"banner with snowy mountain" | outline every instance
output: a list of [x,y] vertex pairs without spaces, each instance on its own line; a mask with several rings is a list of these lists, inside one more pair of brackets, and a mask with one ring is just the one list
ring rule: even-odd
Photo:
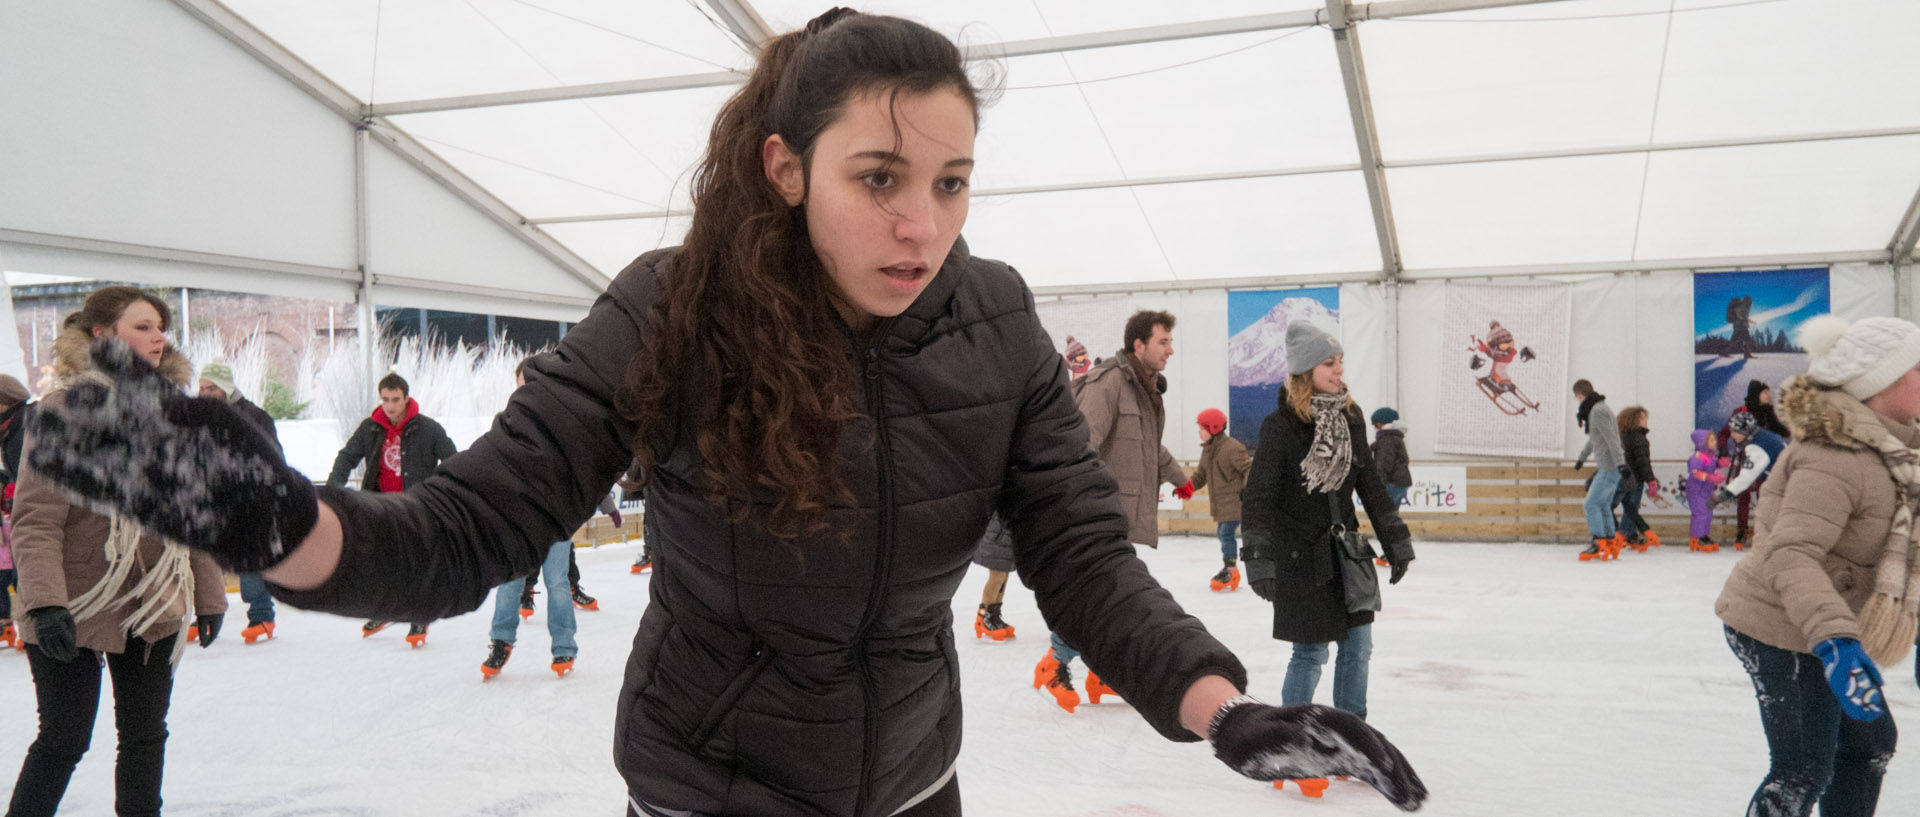
[[1793,341],[1801,322],[1832,310],[1828,267],[1752,272],[1697,273],[1693,277],[1695,306],[1694,355],[1696,416],[1693,427],[1719,431],[1735,410],[1742,407],[1755,382],[1764,383],[1776,398],[1782,381],[1807,369],[1805,352]]
[[1568,394],[1567,363],[1571,300],[1571,288],[1564,284],[1482,285],[1447,283],[1442,347],[1438,358],[1441,370],[1435,447],[1438,453],[1560,459],[1564,454]]
[[1228,335],[1229,435],[1244,444],[1251,453],[1257,448],[1261,424],[1279,403],[1287,376],[1284,338],[1290,322],[1304,319],[1339,337],[1339,287],[1319,287],[1282,290],[1228,292]]

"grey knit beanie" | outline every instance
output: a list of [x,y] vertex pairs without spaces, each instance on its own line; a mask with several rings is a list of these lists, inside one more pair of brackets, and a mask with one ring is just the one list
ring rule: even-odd
[[1286,331],[1285,346],[1288,372],[1292,376],[1308,372],[1319,364],[1343,352],[1338,340],[1311,323],[1303,320],[1290,322]]

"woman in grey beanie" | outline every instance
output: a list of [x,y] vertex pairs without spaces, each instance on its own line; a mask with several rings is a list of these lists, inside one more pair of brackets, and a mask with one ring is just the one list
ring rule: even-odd
[[[1279,406],[1262,424],[1258,446],[1242,497],[1242,518],[1246,533],[1243,557],[1253,590],[1274,605],[1273,638],[1294,643],[1282,690],[1285,706],[1311,704],[1331,643],[1339,643],[1332,705],[1364,717],[1371,643],[1370,626],[1380,603],[1376,578],[1371,592],[1350,597],[1340,562],[1359,557],[1367,579],[1372,579],[1371,552],[1350,555],[1336,530],[1358,530],[1352,499],[1357,492],[1392,565],[1390,583],[1400,581],[1414,557],[1409,534],[1368,451],[1362,414],[1344,385],[1344,355],[1336,338],[1301,320],[1288,326],[1285,343],[1289,375]],[[1309,793],[1326,783],[1315,780],[1300,783]]]

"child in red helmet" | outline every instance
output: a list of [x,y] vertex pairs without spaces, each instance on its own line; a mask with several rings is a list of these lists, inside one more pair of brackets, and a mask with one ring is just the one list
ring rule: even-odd
[[1176,490],[1176,496],[1187,500],[1196,490],[1210,486],[1210,508],[1222,549],[1223,569],[1211,579],[1210,586],[1213,591],[1237,590],[1241,579],[1238,563],[1237,534],[1241,519],[1241,493],[1251,464],[1243,444],[1224,433],[1227,421],[1226,415],[1217,408],[1208,408],[1199,413],[1197,420],[1203,452],[1191,480]]

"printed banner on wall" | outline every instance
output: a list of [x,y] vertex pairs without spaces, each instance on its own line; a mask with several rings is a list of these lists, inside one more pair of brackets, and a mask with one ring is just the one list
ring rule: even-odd
[[1076,340],[1085,352],[1068,358],[1069,369],[1075,377],[1082,375],[1100,360],[1114,355],[1121,349],[1126,321],[1133,312],[1130,299],[1123,297],[1086,298],[1036,303],[1036,314],[1057,350],[1065,356],[1070,345]]
[[1228,335],[1229,435],[1244,444],[1251,454],[1257,447],[1261,423],[1277,406],[1288,375],[1284,343],[1288,326],[1294,321],[1308,321],[1339,337],[1339,287],[1317,287],[1266,291],[1229,291],[1228,296]]
[[[1571,299],[1569,286],[1558,284],[1518,285],[1447,284],[1441,361],[1440,394],[1435,451],[1444,453],[1557,459],[1565,455],[1565,403],[1568,394],[1567,357]],[[1401,414],[1416,423],[1423,420],[1404,407]]]
[[[1398,508],[1403,513],[1465,513],[1467,509],[1467,471],[1465,465],[1409,465],[1413,482]],[[1364,516],[1365,511],[1357,492],[1351,497],[1357,513]]]
[[1694,427],[1718,431],[1736,409],[1742,407],[1754,381],[1766,384],[1777,399],[1781,381],[1806,370],[1805,352],[1793,340],[1801,322],[1831,310],[1829,271],[1826,267],[1756,272],[1697,273],[1693,276],[1695,307],[1694,359],[1696,416]]

